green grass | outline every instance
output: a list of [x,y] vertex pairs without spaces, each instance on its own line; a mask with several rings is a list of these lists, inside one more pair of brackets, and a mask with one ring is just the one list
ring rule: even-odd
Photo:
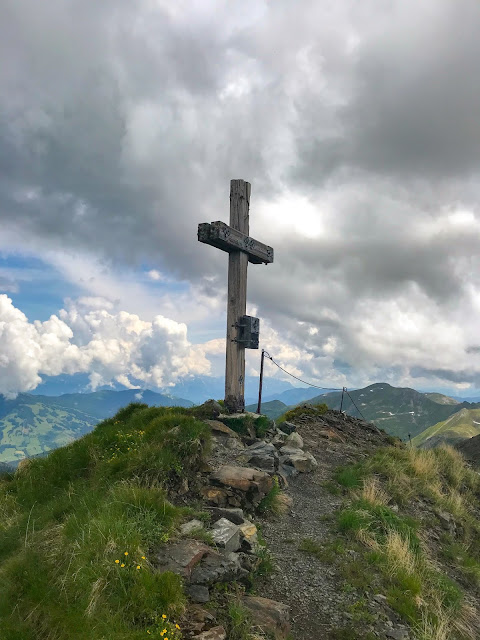
[[199,465],[209,446],[209,427],[190,414],[188,409],[153,408],[134,403],[81,439],[42,458],[33,460],[13,475],[3,476],[0,482],[0,624],[3,640],[96,640],[145,638],[147,629],[154,631],[162,613],[173,619],[182,613],[185,601],[181,579],[173,574],[155,572],[149,560],[155,548],[168,542],[190,510],[172,505],[167,496],[186,476],[194,480]]
[[227,628],[229,640],[249,640],[252,623],[251,620],[251,616],[247,609],[237,602],[232,602],[228,609],[228,613]]
[[252,415],[246,414],[238,417],[229,417],[223,418],[223,422],[231,429],[240,435],[247,436],[254,435],[259,438],[263,438],[268,430],[273,424],[271,419],[264,415],[261,415],[256,418]]
[[275,475],[273,478],[273,484],[271,489],[264,497],[260,502],[256,510],[261,513],[272,513],[277,514],[282,512],[282,506],[279,500],[279,496],[283,494],[280,488],[278,479]]
[[331,541],[327,543],[319,543],[311,538],[303,538],[297,549],[306,554],[311,555],[323,562],[330,564],[334,563],[336,559],[344,554],[345,550],[343,542],[339,540]]
[[[338,469],[334,480],[349,492],[349,500],[337,515],[337,529],[363,552],[357,554],[355,561],[341,564],[340,569],[346,590],[369,591],[374,588],[387,596],[388,603],[415,631],[422,640],[434,638],[474,638],[476,632],[464,615],[465,594],[461,585],[450,578],[445,571],[447,564],[464,574],[462,584],[477,588],[480,574],[480,526],[474,514],[478,511],[479,476],[467,467],[459,453],[448,446],[432,450],[424,450],[392,448],[381,450],[360,463]],[[445,534],[440,546],[441,556],[432,561],[432,547],[426,554],[425,540],[429,529],[435,526],[435,518],[431,516],[424,521],[418,521],[408,515],[408,509],[417,499],[449,514],[464,540],[453,539]],[[372,575],[378,583],[372,586]],[[447,629],[449,635],[441,635]]]
[[417,534],[418,524],[412,518],[405,516],[400,516],[390,508],[388,506],[373,504],[364,499],[357,499],[349,507],[340,511],[338,517],[338,527],[341,532],[350,532],[357,533],[361,531],[366,532],[373,540],[379,544],[385,544],[388,533],[395,532],[400,534],[403,538],[408,539],[410,548],[414,553],[418,553],[419,547],[419,540]]
[[323,414],[328,411],[328,407],[324,402],[319,404],[303,404],[293,408],[287,411],[282,415],[278,418],[277,423],[279,424],[283,422],[295,422],[295,418],[303,417],[314,418]]
[[362,482],[365,472],[361,464],[338,468],[334,473],[334,478],[338,484],[344,487],[349,489],[356,488],[361,486]]

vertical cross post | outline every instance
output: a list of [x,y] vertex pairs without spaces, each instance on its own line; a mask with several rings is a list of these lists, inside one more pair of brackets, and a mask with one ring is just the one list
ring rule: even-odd
[[249,237],[249,211],[251,184],[239,179],[230,181],[230,225],[217,221],[210,223],[199,223],[198,228],[198,240],[229,253],[227,313],[225,393],[225,406],[230,413],[243,412],[245,405],[244,397],[245,375],[245,348],[258,349],[259,327],[259,319],[246,315],[247,274],[248,262],[255,264],[268,264],[274,262],[274,252],[273,248]]
[[[238,325],[241,317],[246,314],[247,275],[248,261],[248,254],[242,251],[231,251],[229,255],[228,282],[226,350],[225,403],[228,412],[244,412],[245,357],[245,346],[237,341],[238,335]],[[251,184],[243,180],[231,180],[230,199],[230,227],[248,236],[249,232],[249,209]]]

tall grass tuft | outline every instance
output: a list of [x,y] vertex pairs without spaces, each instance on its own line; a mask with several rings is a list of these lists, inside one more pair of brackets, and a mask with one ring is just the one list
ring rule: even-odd
[[[413,629],[420,640],[472,639],[478,637],[478,609],[467,602],[462,587],[449,577],[448,572],[442,569],[442,562],[454,566],[454,575],[462,574],[462,583],[477,588],[480,571],[480,527],[474,515],[478,510],[479,476],[466,465],[460,453],[451,447],[445,446],[437,449],[425,450],[390,448],[380,450],[363,462],[338,470],[336,477],[338,483],[349,489],[351,499],[338,515],[339,530],[364,545],[366,567],[376,566],[383,580],[383,589],[390,605]],[[427,545],[431,528],[436,522],[435,514],[450,514],[450,520],[455,526],[456,538],[443,533],[443,554],[436,554],[436,545]],[[414,503],[432,505],[432,516],[426,521],[415,521],[407,514]]]

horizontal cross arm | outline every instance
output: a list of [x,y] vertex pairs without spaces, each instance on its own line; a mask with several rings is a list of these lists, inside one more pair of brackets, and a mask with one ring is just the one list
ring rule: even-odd
[[266,263],[272,263],[274,258],[273,248],[258,241],[248,236],[220,221],[209,223],[202,223],[198,225],[198,240],[203,243],[208,244],[225,251],[230,252],[239,250],[247,253],[249,262],[256,264]]

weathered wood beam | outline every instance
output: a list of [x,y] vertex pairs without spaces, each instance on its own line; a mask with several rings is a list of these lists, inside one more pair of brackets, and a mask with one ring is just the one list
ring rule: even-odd
[[211,223],[202,223],[198,225],[198,240],[203,243],[210,245],[228,252],[241,251],[248,255],[248,261],[255,264],[267,263],[272,263],[274,258],[274,253],[273,248],[258,241],[250,237],[246,234],[220,221],[216,221]]
[[[248,255],[238,249],[229,253],[228,286],[227,315],[226,350],[225,399],[225,405],[228,411],[232,413],[244,411],[245,357],[245,347],[237,341],[239,333],[238,325],[241,317],[246,314],[247,281]],[[231,180],[230,199],[230,219],[231,231],[237,231],[243,236],[248,237],[249,229],[249,209],[251,184],[243,180]]]

